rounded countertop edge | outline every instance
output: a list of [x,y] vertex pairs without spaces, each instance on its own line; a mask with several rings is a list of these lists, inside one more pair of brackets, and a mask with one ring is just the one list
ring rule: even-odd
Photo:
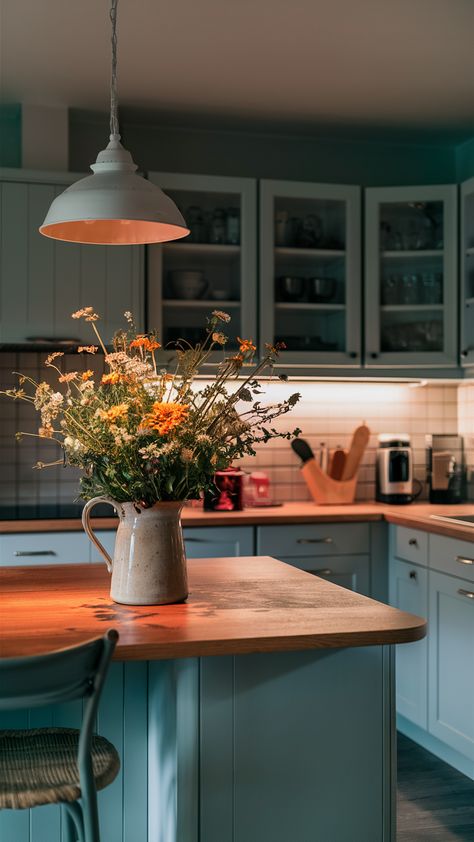
[[355,639],[349,643],[348,639],[351,635],[346,632],[338,632],[314,635],[297,635],[293,637],[268,637],[256,639],[241,639],[234,641],[213,640],[158,646],[151,644],[118,646],[114,655],[114,660],[119,662],[165,660],[198,657],[236,656],[250,654],[265,654],[302,651],[319,651],[333,649],[347,649],[373,646],[400,645],[418,641],[424,638],[427,632],[427,622],[419,618],[419,624],[408,628],[366,632],[354,632],[351,636]]

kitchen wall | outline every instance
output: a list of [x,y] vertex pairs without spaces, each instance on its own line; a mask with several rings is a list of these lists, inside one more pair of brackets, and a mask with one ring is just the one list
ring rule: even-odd
[[[415,386],[397,383],[313,382],[291,381],[287,383],[270,383],[266,385],[266,401],[277,402],[297,390],[303,397],[292,413],[276,421],[280,430],[299,427],[314,449],[323,441],[330,447],[349,446],[352,431],[359,422],[366,421],[373,433],[360,471],[357,499],[373,499],[375,493],[374,470],[377,434],[381,432],[402,432],[411,434],[414,451],[415,476],[423,481],[425,474],[425,433],[456,433],[458,428],[458,410],[460,431],[470,432],[474,443],[474,385],[437,385]],[[19,517],[31,513],[31,506],[51,506],[51,515],[57,505],[72,504],[77,494],[79,471],[60,466],[39,470],[31,468],[39,460],[45,462],[54,461],[58,456],[54,443],[25,436],[21,442],[15,441],[15,432],[35,433],[38,425],[36,414],[27,403],[0,398],[0,463],[2,467],[0,478],[0,507]],[[308,493],[299,469],[299,460],[293,453],[287,441],[276,440],[258,448],[257,457],[244,459],[241,464],[246,471],[261,470],[269,473],[276,498],[280,501],[309,499]],[[54,383],[53,371],[43,368],[44,354],[2,353],[0,357],[0,388],[6,388],[18,382],[11,372],[18,371],[37,379],[49,379]],[[63,370],[77,370],[79,360],[75,354],[63,358]],[[102,359],[98,357],[92,360],[98,374],[102,372]],[[474,447],[469,452],[474,465]],[[86,368],[86,362],[83,358],[80,363]]]
[[[432,137],[428,143],[409,132],[384,132],[354,127],[314,130],[305,134],[285,129],[254,130],[242,120],[240,130],[220,128],[198,128],[185,124],[171,124],[162,119],[150,117],[145,121],[121,112],[121,131],[124,143],[141,169],[175,172],[357,184],[365,186],[451,183],[456,181],[456,164],[455,145]],[[87,170],[108,138],[108,116],[71,109],[69,127],[69,170],[81,172]]]

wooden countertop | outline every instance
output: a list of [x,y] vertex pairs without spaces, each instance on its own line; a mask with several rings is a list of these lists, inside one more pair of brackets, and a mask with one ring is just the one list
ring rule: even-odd
[[[240,525],[269,525],[311,523],[340,523],[379,521],[385,520],[392,523],[474,542],[474,528],[430,519],[431,514],[474,514],[474,504],[446,505],[432,505],[428,503],[414,503],[407,505],[392,506],[373,502],[362,502],[349,505],[337,505],[320,506],[311,502],[291,502],[278,507],[248,508],[241,512],[206,512],[199,508],[184,507],[182,521],[184,527],[227,526]],[[26,520],[0,521],[0,534],[7,533],[82,531],[81,519]],[[92,523],[94,529],[115,529],[118,522],[116,518],[93,518]]]
[[269,557],[189,559],[190,595],[186,603],[166,606],[124,606],[112,602],[109,595],[110,579],[103,565],[59,565],[0,569],[0,656],[5,657],[29,655],[70,645],[104,633],[107,628],[115,627],[121,636],[115,654],[117,660],[140,660],[391,644],[418,640],[426,634],[425,620],[364,597]]

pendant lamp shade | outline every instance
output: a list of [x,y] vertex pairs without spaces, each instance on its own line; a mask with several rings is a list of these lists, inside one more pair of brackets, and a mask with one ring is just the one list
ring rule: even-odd
[[95,164],[91,165],[93,175],[88,176],[71,185],[52,202],[46,217],[39,230],[43,235],[55,239],[79,243],[117,245],[141,244],[167,242],[187,236],[190,232],[181,214],[172,200],[159,188],[136,173],[137,168],[130,154],[121,144],[117,136],[112,136],[107,148],[99,153]]

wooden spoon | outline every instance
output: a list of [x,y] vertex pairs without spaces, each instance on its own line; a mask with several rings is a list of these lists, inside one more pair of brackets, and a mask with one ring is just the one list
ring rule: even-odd
[[341,448],[336,448],[332,456],[330,471],[329,473],[331,477],[336,480],[341,480],[343,475],[345,465],[347,456],[346,451]]
[[369,440],[370,434],[369,428],[364,424],[358,427],[354,432],[350,448],[345,463],[341,479],[346,480],[353,478],[359,466]]

